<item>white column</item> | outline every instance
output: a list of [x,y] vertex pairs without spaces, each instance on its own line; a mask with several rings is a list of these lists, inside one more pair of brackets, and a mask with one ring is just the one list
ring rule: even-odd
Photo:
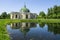
[[14,16],[13,19],[15,19],[15,14],[12,16]]
[[10,14],[10,18],[12,19],[12,14]]
[[28,19],[30,19],[30,14],[28,14]]

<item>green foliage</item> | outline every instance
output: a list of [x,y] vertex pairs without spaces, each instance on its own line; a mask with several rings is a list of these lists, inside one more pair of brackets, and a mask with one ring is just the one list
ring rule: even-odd
[[46,16],[44,15],[46,14],[42,11],[38,14],[42,17]]
[[53,8],[48,8],[48,12],[47,17],[49,19],[59,19],[60,17],[60,6],[55,5]]
[[46,18],[46,16],[44,12],[42,10],[39,14],[39,16],[37,16],[37,20],[38,19],[44,18],[42,19]]
[[2,12],[1,16],[0,14],[0,19],[9,19],[10,18],[10,14],[7,14],[7,12]]
[[1,16],[2,19],[6,19],[7,15],[6,11],[5,13],[4,11],[1,15]]
[[45,19],[43,18],[48,19],[60,19],[60,6],[55,5],[54,7],[48,8],[48,11],[47,16],[42,10],[37,17],[37,19]]
[[[6,29],[6,27],[4,23],[0,23],[0,40],[9,40],[10,39]],[[0,21],[2,21],[1,19]]]
[[7,19],[10,19],[10,14],[7,14]]

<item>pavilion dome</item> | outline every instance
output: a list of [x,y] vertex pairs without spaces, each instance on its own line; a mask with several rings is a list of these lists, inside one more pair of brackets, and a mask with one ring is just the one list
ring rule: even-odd
[[26,5],[24,5],[23,9],[22,7],[20,11],[23,12],[30,12],[30,10],[26,8]]

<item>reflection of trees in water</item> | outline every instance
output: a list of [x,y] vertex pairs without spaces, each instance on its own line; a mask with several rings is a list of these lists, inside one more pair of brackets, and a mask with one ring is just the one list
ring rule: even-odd
[[53,32],[55,34],[60,34],[60,23],[53,23],[55,24],[51,23],[49,24],[48,25],[48,30],[49,32]]
[[30,23],[30,29],[32,27],[36,27],[37,24],[35,23]]
[[30,29],[28,28],[20,28],[20,30],[23,34],[24,33],[25,36],[27,33],[27,31],[28,33]]
[[43,28],[45,25],[45,23],[40,23],[39,26]]

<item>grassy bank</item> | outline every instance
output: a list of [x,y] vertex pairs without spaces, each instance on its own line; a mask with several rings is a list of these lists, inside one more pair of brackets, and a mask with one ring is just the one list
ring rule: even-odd
[[9,36],[7,32],[5,24],[4,26],[0,25],[0,40],[10,40]]
[[8,19],[0,19],[0,23],[1,25],[4,24],[16,22],[34,22],[41,23],[39,22],[50,23],[60,23],[60,19],[23,19],[25,20],[21,19],[12,19],[14,20]]
[[49,23],[60,23],[60,19],[40,19],[40,22]]
[[25,20],[21,19],[12,19],[14,20],[8,19],[0,19],[0,40],[9,40],[10,39],[8,34],[6,30],[7,30],[6,27],[7,22],[8,23],[21,22],[31,22],[42,23],[40,22],[47,23],[60,23],[60,19],[23,19]]

